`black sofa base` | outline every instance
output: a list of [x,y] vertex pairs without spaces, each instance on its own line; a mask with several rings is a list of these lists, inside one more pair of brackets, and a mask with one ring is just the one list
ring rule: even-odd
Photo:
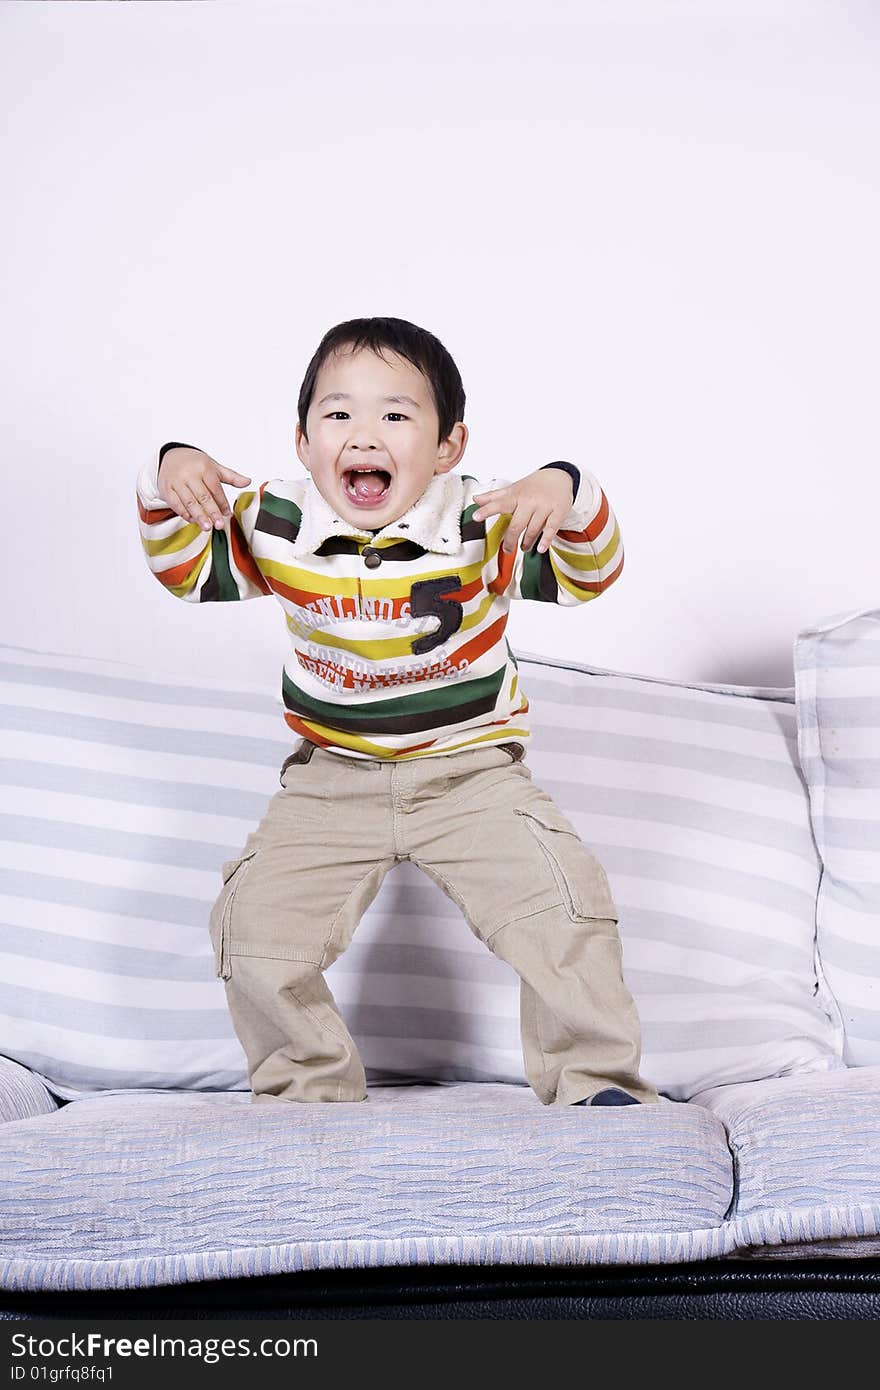
[[584,1266],[549,1269],[545,1266],[427,1266],[315,1272],[158,1286],[152,1289],[23,1293],[0,1291],[0,1321],[34,1318],[123,1318],[482,1319],[875,1320],[880,1318],[880,1258],[858,1259],[732,1261],[728,1259],[664,1266]]

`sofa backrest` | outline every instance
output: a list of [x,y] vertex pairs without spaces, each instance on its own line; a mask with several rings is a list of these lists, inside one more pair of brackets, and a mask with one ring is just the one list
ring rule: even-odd
[[[214,967],[207,918],[221,884],[220,865],[235,857],[279,786],[278,771],[293,746],[275,694],[237,682],[235,689],[115,662],[0,646],[0,792],[3,800],[0,875],[0,1053],[29,1067],[63,1099],[100,1091],[247,1088],[245,1062]],[[675,1100],[710,1086],[842,1066],[839,1014],[814,962],[815,912],[820,868],[797,751],[794,690],[685,683],[564,662],[517,653],[521,683],[531,702],[532,739],[526,758],[535,782],[549,792],[605,867],[620,917],[624,972],[642,1019],[642,1074]],[[506,1081],[526,1085],[520,1048],[518,976],[474,938],[456,906],[410,862],[391,871],[345,952],[325,975],[364,1060],[368,1080]]]

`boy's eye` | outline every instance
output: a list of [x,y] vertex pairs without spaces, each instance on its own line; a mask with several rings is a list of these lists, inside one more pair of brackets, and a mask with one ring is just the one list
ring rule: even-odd
[[[341,411],[333,411],[335,412],[330,412],[327,418],[334,418],[334,416],[342,416],[347,415],[347,412]],[[396,416],[400,419],[406,419],[406,416],[398,412],[387,412],[387,414]]]

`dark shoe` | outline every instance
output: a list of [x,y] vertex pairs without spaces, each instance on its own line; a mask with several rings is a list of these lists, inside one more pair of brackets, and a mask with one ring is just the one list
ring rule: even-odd
[[617,1088],[606,1088],[597,1093],[590,1098],[586,1098],[573,1104],[582,1105],[618,1105],[641,1104],[636,1098]]

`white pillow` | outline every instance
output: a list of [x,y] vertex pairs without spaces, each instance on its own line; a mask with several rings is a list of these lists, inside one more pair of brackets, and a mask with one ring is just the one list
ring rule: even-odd
[[808,780],[813,828],[824,867],[818,897],[817,918],[820,964],[840,1008],[845,1036],[843,1057],[848,1066],[880,1064],[880,608],[836,612],[799,634],[795,644],[795,672],[800,758]]
[[[247,1089],[246,1066],[215,971],[207,922],[224,862],[236,856],[279,785],[280,766],[295,744],[283,721],[279,695],[241,685],[236,690],[105,661],[0,647],[0,797],[0,1053],[29,1066],[62,1099],[110,1089]],[[713,1085],[838,1067],[841,1041],[814,968],[814,918],[819,866],[810,828],[807,795],[796,762],[794,691],[687,684],[520,655],[518,667],[534,713],[526,764],[604,864],[621,920],[625,975],[641,1014],[643,1038],[642,1074],[675,1100]],[[325,973],[372,1082],[415,1079],[525,1082],[520,1045],[518,976],[474,938],[456,906],[409,861],[394,868],[360,923],[353,944]]]

